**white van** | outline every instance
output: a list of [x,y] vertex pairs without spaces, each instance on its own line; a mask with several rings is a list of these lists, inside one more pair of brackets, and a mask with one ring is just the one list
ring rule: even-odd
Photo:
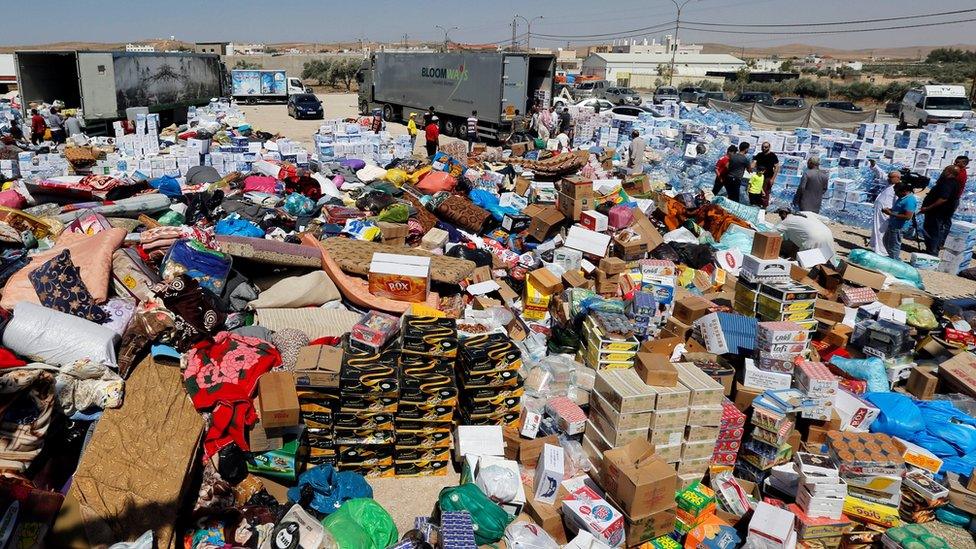
[[965,87],[959,85],[927,85],[907,91],[902,101],[899,110],[899,121],[901,126],[915,126],[920,127],[932,123],[940,123],[973,116],[972,105],[966,95]]

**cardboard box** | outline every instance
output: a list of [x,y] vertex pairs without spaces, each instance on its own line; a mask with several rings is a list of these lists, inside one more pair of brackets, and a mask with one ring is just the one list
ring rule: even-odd
[[[534,499],[529,499],[522,511],[529,516],[533,521],[550,535],[558,544],[563,545],[567,543],[567,539],[565,530],[563,526],[562,514],[560,513],[561,501],[559,506],[544,503]],[[523,489],[527,492],[531,490],[526,484]]]
[[606,255],[607,249],[611,239],[609,235],[592,231],[585,228],[579,225],[573,225],[569,230],[566,237],[564,245],[569,248],[575,249],[589,255],[602,258]]
[[927,368],[916,366],[911,369],[908,380],[906,384],[906,390],[920,400],[931,400],[935,393],[938,383],[938,377]]
[[688,388],[690,392],[689,406],[719,406],[724,398],[724,386],[710,377],[692,363],[676,363],[675,367],[678,371],[678,380],[680,384]]
[[294,426],[298,424],[300,410],[294,376],[291,372],[277,371],[271,371],[261,376],[258,381],[258,394],[261,423],[266,429],[273,428]]
[[593,186],[593,181],[589,178],[577,175],[562,178],[558,184],[558,191],[574,199],[585,198],[593,198],[595,194]]
[[646,241],[641,238],[627,238],[622,232],[614,236],[614,244],[615,255],[626,261],[633,261],[643,259],[651,249]]
[[583,485],[571,492],[562,503],[562,510],[565,521],[571,533],[575,534],[581,531],[587,532],[600,541],[612,547],[616,547],[623,542],[624,534],[624,520],[623,515],[620,511],[613,507],[597,492],[587,485]]
[[559,277],[546,268],[541,268],[530,272],[527,275],[533,286],[540,292],[549,295],[555,294],[563,290],[563,286]]
[[505,454],[505,446],[501,426],[495,425],[478,426],[470,425],[459,425],[455,431],[454,440],[456,459],[460,462],[465,455],[486,455],[501,456]]
[[562,281],[565,287],[576,288],[587,288],[592,285],[592,281],[586,279],[580,271],[569,271],[562,274]]
[[689,402],[691,391],[679,382],[676,386],[670,387],[648,386],[648,389],[656,395],[655,410],[666,410],[686,408]]
[[573,221],[577,221],[581,220],[581,214],[585,211],[591,210],[594,204],[593,197],[580,197],[574,198],[568,195],[562,193],[558,193],[557,198],[557,206],[560,212],[564,216],[568,219]]
[[976,355],[970,352],[962,352],[939,364],[938,376],[942,383],[953,390],[958,391],[976,398]]
[[624,515],[625,527],[625,547],[633,547],[643,544],[660,537],[665,536],[673,531],[676,516],[674,509],[668,509],[637,518],[631,518],[625,511]]
[[645,384],[633,370],[623,369],[611,369],[597,372],[593,391],[600,394],[616,411],[623,413],[645,412],[655,410],[657,392]]
[[777,259],[780,253],[780,249],[783,241],[782,234],[778,232],[755,232],[751,254],[761,259]]
[[550,206],[541,206],[532,204],[523,209],[523,214],[528,215],[531,219],[528,231],[528,236],[539,242],[545,241],[548,235],[561,223],[566,219],[563,215],[557,208]]
[[712,312],[716,305],[712,302],[699,296],[690,296],[684,299],[677,300],[674,305],[674,310],[671,317],[681,322],[690,325],[700,318]]
[[746,358],[745,361],[743,383],[746,387],[765,390],[787,389],[791,387],[793,377],[791,373],[763,371],[757,368],[753,359]]
[[741,383],[736,382],[735,398],[734,403],[739,410],[745,412],[751,405],[753,400],[759,396],[764,390],[745,386]]
[[557,489],[564,477],[564,451],[562,446],[545,444],[536,467],[534,483],[535,489],[535,500],[550,504],[555,504]]
[[882,290],[886,279],[884,274],[866,269],[843,260],[840,272],[842,280],[852,285],[868,287],[877,290]]
[[616,257],[607,257],[601,259],[599,262],[599,269],[610,276],[622,273],[627,269],[627,263],[621,259]]
[[605,215],[595,210],[589,210],[581,212],[579,219],[580,224],[590,230],[600,232],[608,230],[609,222],[609,218]]
[[788,511],[764,502],[758,502],[748,526],[749,536],[756,536],[764,542],[763,547],[791,547],[795,546],[796,533],[794,529],[794,515]]
[[591,393],[590,404],[591,411],[601,414],[606,417],[614,428],[620,430],[629,430],[649,427],[652,412],[621,413],[616,410],[598,393]]
[[405,244],[408,233],[407,225],[403,223],[378,222],[377,224],[381,231],[382,242],[385,244],[400,246],[404,246]]
[[343,354],[343,348],[324,345],[300,347],[296,361],[294,373],[295,385],[303,387],[314,387],[335,388],[339,387],[339,377]]
[[643,382],[649,385],[665,387],[673,387],[677,385],[678,381],[678,372],[674,365],[669,361],[670,355],[652,353],[640,352],[636,354],[635,371]]
[[839,302],[818,299],[815,304],[814,317],[819,320],[834,323],[841,322],[845,316],[845,306]]
[[644,439],[637,439],[624,446],[604,452],[603,468],[601,472],[601,485],[606,488],[607,492],[629,516],[641,517],[674,507],[674,495],[677,488],[677,476],[675,470],[663,460],[654,454],[654,446]]
[[369,292],[374,295],[399,301],[414,302],[426,302],[430,281],[430,267],[431,259],[427,257],[402,255],[397,254],[374,253],[370,263],[369,272]]
[[870,426],[880,413],[879,409],[871,404],[867,401],[845,390],[841,389],[837,393],[834,406],[834,411],[841,420],[840,426],[840,430],[847,431],[854,431],[867,432]]

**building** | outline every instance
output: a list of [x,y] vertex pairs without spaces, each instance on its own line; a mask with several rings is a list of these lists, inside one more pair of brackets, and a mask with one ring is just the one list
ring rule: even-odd
[[[671,53],[643,54],[611,53],[592,53],[581,64],[581,74],[608,80],[622,86],[649,88],[654,86],[657,79],[665,80],[672,58]],[[675,79],[687,80],[691,78],[702,79],[710,72],[722,72],[735,71],[747,66],[743,60],[727,54],[703,54],[683,53],[679,51],[675,57]]]
[[675,41],[671,35],[666,35],[663,43],[658,43],[656,39],[651,39],[650,44],[646,38],[642,42],[635,39],[629,40],[625,40],[618,44],[616,43],[611,46],[610,53],[616,53],[643,54],[662,54],[669,53],[676,48],[679,55],[684,54],[701,54],[703,49],[703,45],[691,44],[684,44],[679,40]]
[[125,52],[137,52],[152,53],[156,51],[154,45],[142,44],[133,44],[129,43],[125,45]]
[[257,55],[266,53],[266,44],[244,44],[228,43],[226,50],[226,55]]
[[228,42],[197,42],[194,46],[194,53],[205,53],[223,55],[228,55]]
[[556,70],[559,72],[574,74],[579,72],[581,68],[582,60],[581,58],[577,57],[575,50],[571,49],[567,50],[561,49],[556,52]]

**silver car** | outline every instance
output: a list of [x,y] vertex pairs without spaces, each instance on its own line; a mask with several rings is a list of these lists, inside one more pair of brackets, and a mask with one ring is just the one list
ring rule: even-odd
[[653,104],[661,104],[668,101],[679,102],[680,100],[678,91],[676,88],[669,86],[660,86],[655,91],[653,97]]
[[616,105],[639,105],[643,102],[641,96],[635,91],[633,89],[621,87],[612,87],[607,89],[603,95],[604,98]]

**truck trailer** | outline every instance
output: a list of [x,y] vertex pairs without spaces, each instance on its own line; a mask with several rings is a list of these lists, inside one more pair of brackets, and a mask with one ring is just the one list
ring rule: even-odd
[[231,95],[237,101],[252,104],[259,102],[287,102],[289,95],[312,92],[303,86],[301,79],[294,77],[288,77],[285,70],[241,69],[231,70]]
[[480,137],[504,141],[511,135],[511,122],[517,109],[525,114],[536,99],[551,100],[555,78],[555,56],[543,54],[494,52],[405,53],[379,52],[365,60],[358,74],[360,112],[365,115],[378,108],[382,109],[385,120],[406,120],[410,112],[423,113],[428,107],[433,106],[444,134],[459,137],[465,132],[465,121],[475,109],[478,113],[478,133]]
[[214,54],[170,53],[62,51],[21,51],[15,53],[15,65],[20,95],[26,117],[30,102],[53,102],[60,99],[68,109],[81,108],[87,127],[97,133],[100,128],[108,128],[112,122],[126,117],[126,110],[135,107],[147,107],[150,113],[159,113],[163,124],[185,121],[187,106],[208,104],[212,98],[222,96],[224,69],[219,56]]

